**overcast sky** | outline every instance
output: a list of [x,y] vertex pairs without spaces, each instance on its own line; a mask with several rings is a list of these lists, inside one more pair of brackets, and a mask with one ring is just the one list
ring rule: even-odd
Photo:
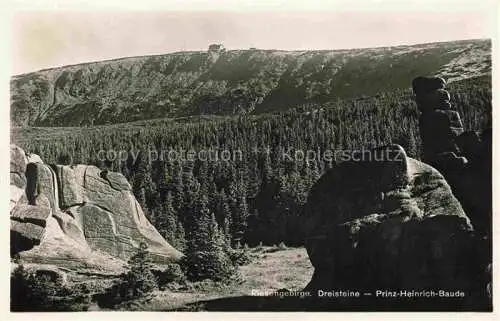
[[[250,1],[235,1],[212,1],[210,7],[207,2],[198,1],[196,6],[186,7],[186,2],[164,0],[160,7],[139,6],[150,0],[138,0],[129,3],[106,0],[107,7],[92,6],[80,7],[34,7],[43,11],[18,11],[13,15],[12,34],[12,73],[16,74],[69,64],[130,56],[166,53],[185,50],[206,50],[210,43],[223,43],[227,49],[235,49],[255,47],[265,49],[336,49],[399,45],[451,40],[494,37],[495,9],[490,0],[443,0],[390,3],[384,0],[340,0],[327,2],[307,0],[308,6],[285,6],[283,1],[270,0],[249,6],[240,5]],[[109,7],[113,3],[120,4],[120,7]],[[217,3],[225,5],[218,8]],[[202,10],[196,12],[188,9]]]

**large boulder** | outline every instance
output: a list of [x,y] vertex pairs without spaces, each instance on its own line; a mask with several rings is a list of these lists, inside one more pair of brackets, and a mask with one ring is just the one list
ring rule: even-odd
[[121,173],[102,171],[95,166],[79,165],[74,166],[64,165],[48,166],[37,155],[31,154],[27,157],[23,150],[13,145],[11,149],[11,182],[11,255],[17,254],[25,262],[71,267],[93,266],[99,269],[115,268],[121,265],[135,253],[142,243],[146,244],[154,259],[159,263],[175,262],[181,258],[182,254],[167,243],[145,216],[139,204],[132,193],[130,184]]
[[61,203],[64,211],[74,218],[83,232],[88,243],[93,249],[99,250],[120,258],[126,259],[135,253],[141,242],[146,243],[150,252],[160,260],[176,260],[182,255],[167,243],[146,218],[139,204],[132,193],[130,185],[121,173],[102,171],[95,166],[79,165],[74,166],[62,165],[57,165],[56,170],[61,188]]
[[307,250],[315,271],[312,279],[306,289],[313,292],[340,289],[373,293],[379,290],[390,290],[409,289],[413,290],[438,289],[453,291],[460,290],[485,296],[479,278],[481,265],[474,261],[475,247],[472,225],[442,175],[430,166],[408,157],[400,146],[394,145],[372,150],[336,166],[323,175],[311,190],[305,209],[306,220],[304,224]]

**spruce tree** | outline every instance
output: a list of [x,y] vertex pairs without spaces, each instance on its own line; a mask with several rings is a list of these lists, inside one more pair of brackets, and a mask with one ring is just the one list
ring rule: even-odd
[[126,282],[126,286],[133,297],[140,297],[157,289],[157,285],[156,278],[152,271],[152,267],[151,258],[145,243],[141,243],[136,254],[129,259],[128,264],[130,269],[124,277]]
[[163,202],[162,210],[163,210],[159,217],[156,219],[157,223],[156,226],[161,235],[171,244],[175,247],[176,242],[177,222],[177,216],[176,212],[173,207],[173,198],[171,192],[169,191]]
[[235,212],[232,218],[232,233],[234,242],[244,243],[244,239],[245,233],[247,226],[247,220],[249,216],[249,210],[245,195],[240,195],[237,201],[237,207]]
[[205,196],[201,196],[196,200],[194,220],[192,224],[192,228],[188,235],[185,254],[183,261],[184,269],[188,278],[192,280],[202,280],[207,278],[220,281],[228,279],[235,273],[235,269],[228,255],[228,248],[226,242],[221,234],[214,214],[209,211],[207,204],[207,200]]

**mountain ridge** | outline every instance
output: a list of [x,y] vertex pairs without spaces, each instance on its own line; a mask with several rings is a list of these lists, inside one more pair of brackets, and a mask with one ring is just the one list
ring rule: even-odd
[[281,110],[309,103],[322,103],[339,98],[351,98],[406,88],[409,80],[417,74],[438,74],[452,81],[491,73],[491,40],[463,40],[450,42],[370,48],[302,51],[291,51],[267,49],[194,51],[145,56],[129,57],[58,67],[11,77],[11,121],[13,125],[30,126],[77,126],[97,124],[110,124],[163,117],[177,117],[197,115],[236,115]]
[[[476,41],[487,41],[491,42],[491,38],[471,38],[469,39],[465,39],[445,41],[438,41],[425,43],[421,43],[402,45],[386,45],[374,47],[345,48],[333,49],[302,50],[298,49],[266,49],[262,48],[238,49],[226,49],[225,51],[229,52],[248,51],[252,50],[257,51],[280,52],[325,52],[346,51],[350,51],[370,49],[387,49],[403,47],[409,47],[421,45],[426,45],[441,44],[455,42],[453,43]],[[36,73],[65,68],[81,66],[89,64],[94,64],[120,61],[145,57],[152,57],[170,55],[189,53],[202,53],[207,51],[205,50],[185,50],[183,51],[176,51],[165,53],[159,53],[139,55],[119,57],[120,58],[105,58],[97,60],[75,63],[66,64],[62,65],[43,68],[31,71],[18,73],[11,76],[13,78],[24,76]]]

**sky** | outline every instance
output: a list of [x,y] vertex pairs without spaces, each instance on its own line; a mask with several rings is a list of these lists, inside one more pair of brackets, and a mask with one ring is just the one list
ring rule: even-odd
[[483,0],[434,0],[406,1],[382,0],[284,1],[280,0],[254,1],[186,1],[164,0],[118,1],[114,0],[87,2],[77,0],[70,2],[33,0],[29,2],[19,0],[12,14],[11,43],[11,74],[18,74],[57,66],[124,57],[194,50],[206,50],[211,43],[222,43],[228,49],[243,49],[254,47],[261,49],[303,50],[312,49],[341,49],[399,45],[464,39],[493,38],[496,21],[495,1]]

